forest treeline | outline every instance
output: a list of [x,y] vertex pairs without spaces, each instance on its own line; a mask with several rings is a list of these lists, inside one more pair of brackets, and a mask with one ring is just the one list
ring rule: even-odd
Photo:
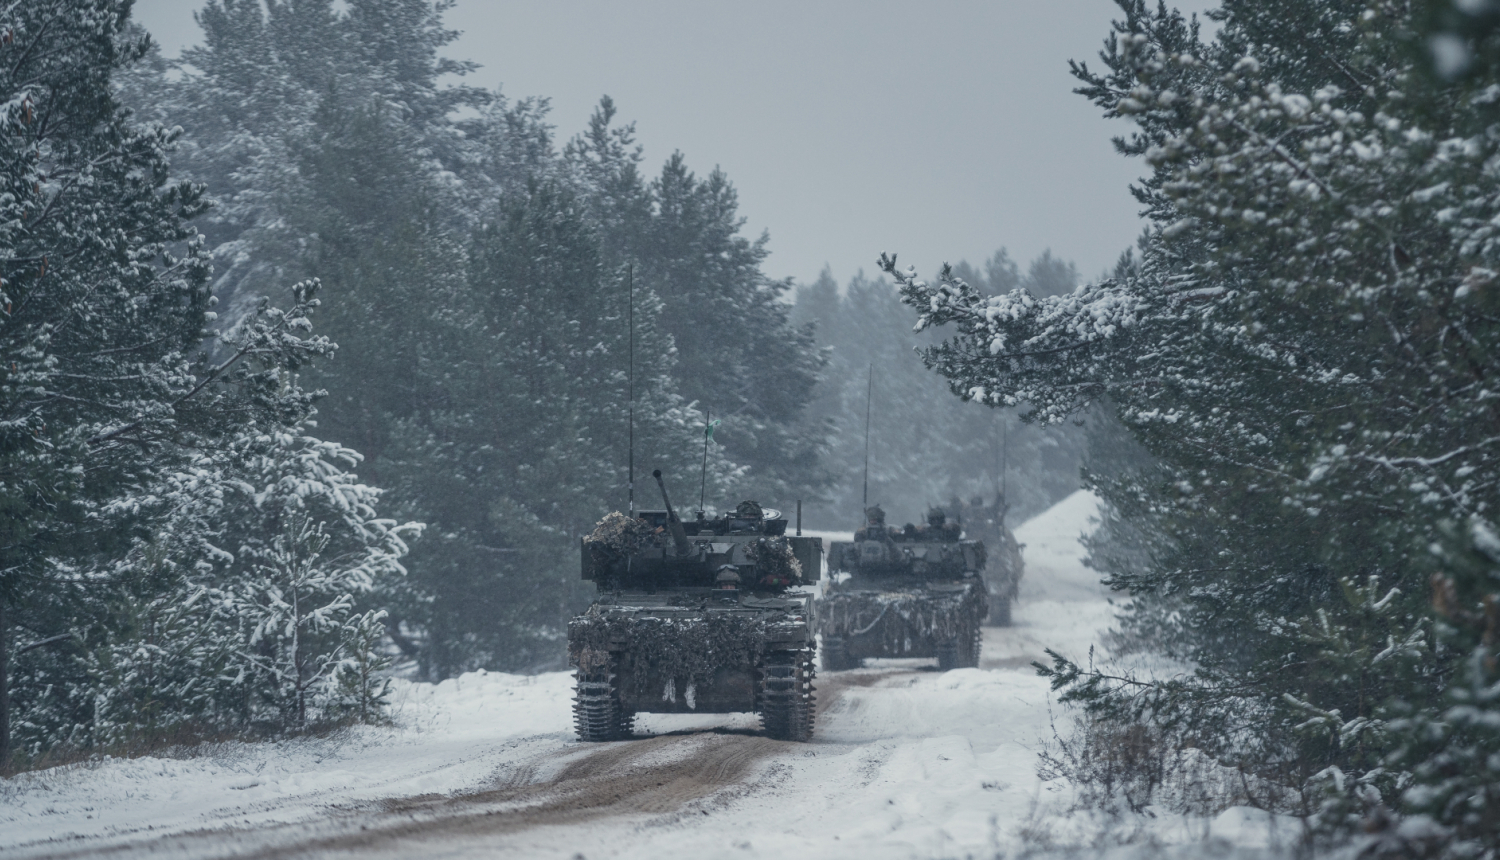
[[[813,324],[818,343],[827,346],[828,361],[808,409],[809,418],[827,423],[834,431],[823,459],[834,478],[824,494],[805,505],[811,521],[850,530],[860,527],[865,491],[865,422],[869,414],[869,503],[881,505],[893,523],[923,522],[927,508],[980,497],[987,507],[1003,497],[1012,525],[1031,518],[1078,489],[1089,442],[1082,417],[1050,425],[1022,421],[1017,408],[995,408],[959,399],[926,368],[917,350],[940,341],[934,332],[913,333],[912,314],[889,278],[856,274],[841,287],[826,269],[815,282],[798,287],[792,314],[793,322]],[[980,269],[962,261],[953,267],[977,290],[992,296],[1020,289],[1039,296],[1069,293],[1083,280],[1073,265],[1046,251],[1023,270],[1002,247]]]
[[[1037,511],[1075,486],[1078,434],[1019,428],[1014,418],[962,403],[920,366],[917,342],[892,281],[859,278],[843,292],[822,281],[799,292],[766,274],[767,236],[746,237],[734,187],[723,171],[694,172],[676,152],[655,170],[646,166],[632,127],[606,96],[577,135],[559,138],[545,98],[516,98],[463,84],[473,65],[443,57],[456,35],[442,23],[449,4],[422,0],[210,0],[197,12],[202,44],[166,60],[130,17],[126,0],[35,0],[0,11],[0,757],[19,767],[49,757],[233,736],[268,736],[378,718],[393,662],[405,664],[420,679],[441,679],[478,668],[521,672],[562,667],[566,620],[588,604],[577,566],[577,540],[606,512],[626,507],[628,391],[638,469],[663,468],[682,501],[807,501],[811,515],[848,527],[858,519],[863,404],[869,366],[881,399],[872,477],[884,500],[913,516],[956,493],[995,493],[996,433],[1008,419],[1009,489],[1023,511]],[[1076,271],[1047,255],[1024,274],[1000,256],[990,266],[998,290],[1023,282],[1065,292]],[[930,420],[935,408],[972,440],[945,436]]]
[[46,0],[9,6],[0,22],[4,96],[4,476],[7,534],[0,601],[0,707],[18,755],[230,734],[292,732],[369,715],[380,707],[388,640],[433,680],[475,668],[524,670],[559,664],[566,619],[580,608],[577,539],[607,510],[625,507],[627,389],[633,375],[636,458],[698,484],[705,403],[725,418],[706,461],[710,499],[734,491],[778,499],[818,493],[830,480],[820,460],[828,432],[803,425],[805,407],[825,360],[810,331],[790,325],[787,285],[762,273],[768,239],[742,237],[734,187],[719,170],[699,177],[679,153],[648,176],[639,148],[606,97],[580,135],[556,141],[545,104],[440,81],[470,68],[439,55],[456,34],[442,27],[443,3],[209,1],[198,14],[203,43],[167,63],[117,0]]
[[1500,423],[1495,385],[1500,357],[1500,172],[1500,10],[1494,3],[1366,0],[1224,0],[1212,35],[1164,5],[1118,0],[1122,13],[1096,65],[1074,64],[1081,93],[1126,128],[1116,145],[1147,171],[1134,190],[1152,227],[1117,275],[1063,296],[986,295],[953,271],[930,283],[885,260],[923,326],[953,325],[925,358],[960,391],[988,403],[1025,403],[1038,420],[1059,420],[1091,407],[1107,409],[1128,432],[1113,443],[1127,454],[1091,476],[1110,512],[1092,561],[1127,596],[1116,654],[1166,655],[1143,668],[1056,653],[1046,670],[1063,699],[1084,709],[1079,732],[1051,754],[1053,772],[1080,780],[1104,808],[1163,806],[1209,812],[1242,803],[1303,816],[1312,833],[1362,857],[1495,857],[1500,838]]

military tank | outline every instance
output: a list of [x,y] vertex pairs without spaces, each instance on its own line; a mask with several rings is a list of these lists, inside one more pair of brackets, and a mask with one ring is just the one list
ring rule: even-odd
[[962,539],[962,526],[949,522],[941,508],[929,512],[927,526],[887,527],[884,513],[877,505],[866,510],[866,525],[855,533],[854,542],[832,542],[829,549],[829,571],[849,576],[832,576],[819,609],[819,628],[823,644],[823,668],[831,672],[859,667],[864,659],[874,657],[935,657],[941,670],[978,666],[982,623],[989,601],[983,577],[987,555],[983,542]]
[[640,511],[634,519],[618,512],[607,515],[581,543],[582,578],[596,583],[598,596],[586,612],[569,623],[569,656],[576,673],[575,726],[581,741],[608,741],[629,737],[637,713],[758,713],[766,735],[779,740],[808,741],[814,731],[814,595],[794,589],[818,580],[822,563],[821,538],[786,534],[788,522],[778,513],[749,500],[721,516],[682,521],[672,507],[660,471],[655,472],[665,509]]
[[1005,523],[1005,517],[1008,507],[1002,495],[997,494],[994,505],[985,506],[983,498],[978,496],[972,498],[967,506],[959,506],[955,500],[953,507],[960,512],[966,536],[984,542],[988,557],[984,575],[989,597],[989,611],[985,623],[992,626],[1010,626],[1012,622],[1012,606],[1018,596],[1019,584],[1024,573],[1024,562],[1021,551],[1023,547]]

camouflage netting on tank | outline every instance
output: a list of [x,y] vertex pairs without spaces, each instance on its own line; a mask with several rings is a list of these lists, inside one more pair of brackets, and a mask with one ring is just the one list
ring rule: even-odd
[[767,624],[776,617],[711,614],[703,617],[679,619],[588,615],[575,618],[569,624],[570,661],[586,671],[598,668],[608,661],[610,650],[624,643],[626,662],[621,668],[632,672],[638,692],[653,678],[672,677],[690,682],[704,680],[718,667],[741,668],[756,664],[765,650]]
[[640,519],[631,518],[617,511],[608,514],[584,540],[584,546],[590,554],[591,561],[596,568],[602,570],[632,554],[654,544],[655,530]]
[[756,566],[758,574],[762,576],[775,576],[791,582],[801,581],[802,568],[789,541],[784,537],[764,537],[746,545],[745,554]]
[[819,601],[819,628],[825,637],[857,638],[872,637],[881,642],[883,651],[894,654],[907,652],[906,643],[926,640],[933,643],[957,639],[963,624],[976,625],[984,618],[988,602],[985,590],[976,585],[954,593],[908,592],[832,593]]

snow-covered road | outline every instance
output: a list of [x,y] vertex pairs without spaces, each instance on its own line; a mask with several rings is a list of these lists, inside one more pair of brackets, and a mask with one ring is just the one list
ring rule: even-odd
[[[402,683],[397,689],[394,728],[362,728],[334,738],[267,744],[233,744],[194,758],[115,760],[28,774],[0,782],[0,854],[9,857],[446,857],[609,858],[613,857],[882,858],[995,857],[1044,846],[1067,826],[1067,792],[1036,777],[1036,751],[1051,734],[1047,685],[1030,666],[1048,647],[1082,657],[1110,622],[1111,609],[1094,573],[1083,566],[1078,538],[1091,526],[1097,500],[1081,491],[1017,530],[1028,564],[1013,628],[986,628],[981,668],[938,673],[925,661],[882,661],[862,670],[818,677],[820,712],[813,744],[780,743],[758,736],[753,717],[643,715],[636,723],[641,739],[601,745],[580,745],[570,732],[572,676],[564,672],[528,677],[476,672],[436,685]],[[1153,833],[1169,842],[1227,836],[1219,851],[1257,836],[1232,813],[1176,835],[1158,822]]]

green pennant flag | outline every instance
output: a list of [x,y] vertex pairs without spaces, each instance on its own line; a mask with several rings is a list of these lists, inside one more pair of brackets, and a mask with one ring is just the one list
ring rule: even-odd
[[716,419],[705,424],[705,440],[712,440],[715,428],[721,424],[721,420]]

